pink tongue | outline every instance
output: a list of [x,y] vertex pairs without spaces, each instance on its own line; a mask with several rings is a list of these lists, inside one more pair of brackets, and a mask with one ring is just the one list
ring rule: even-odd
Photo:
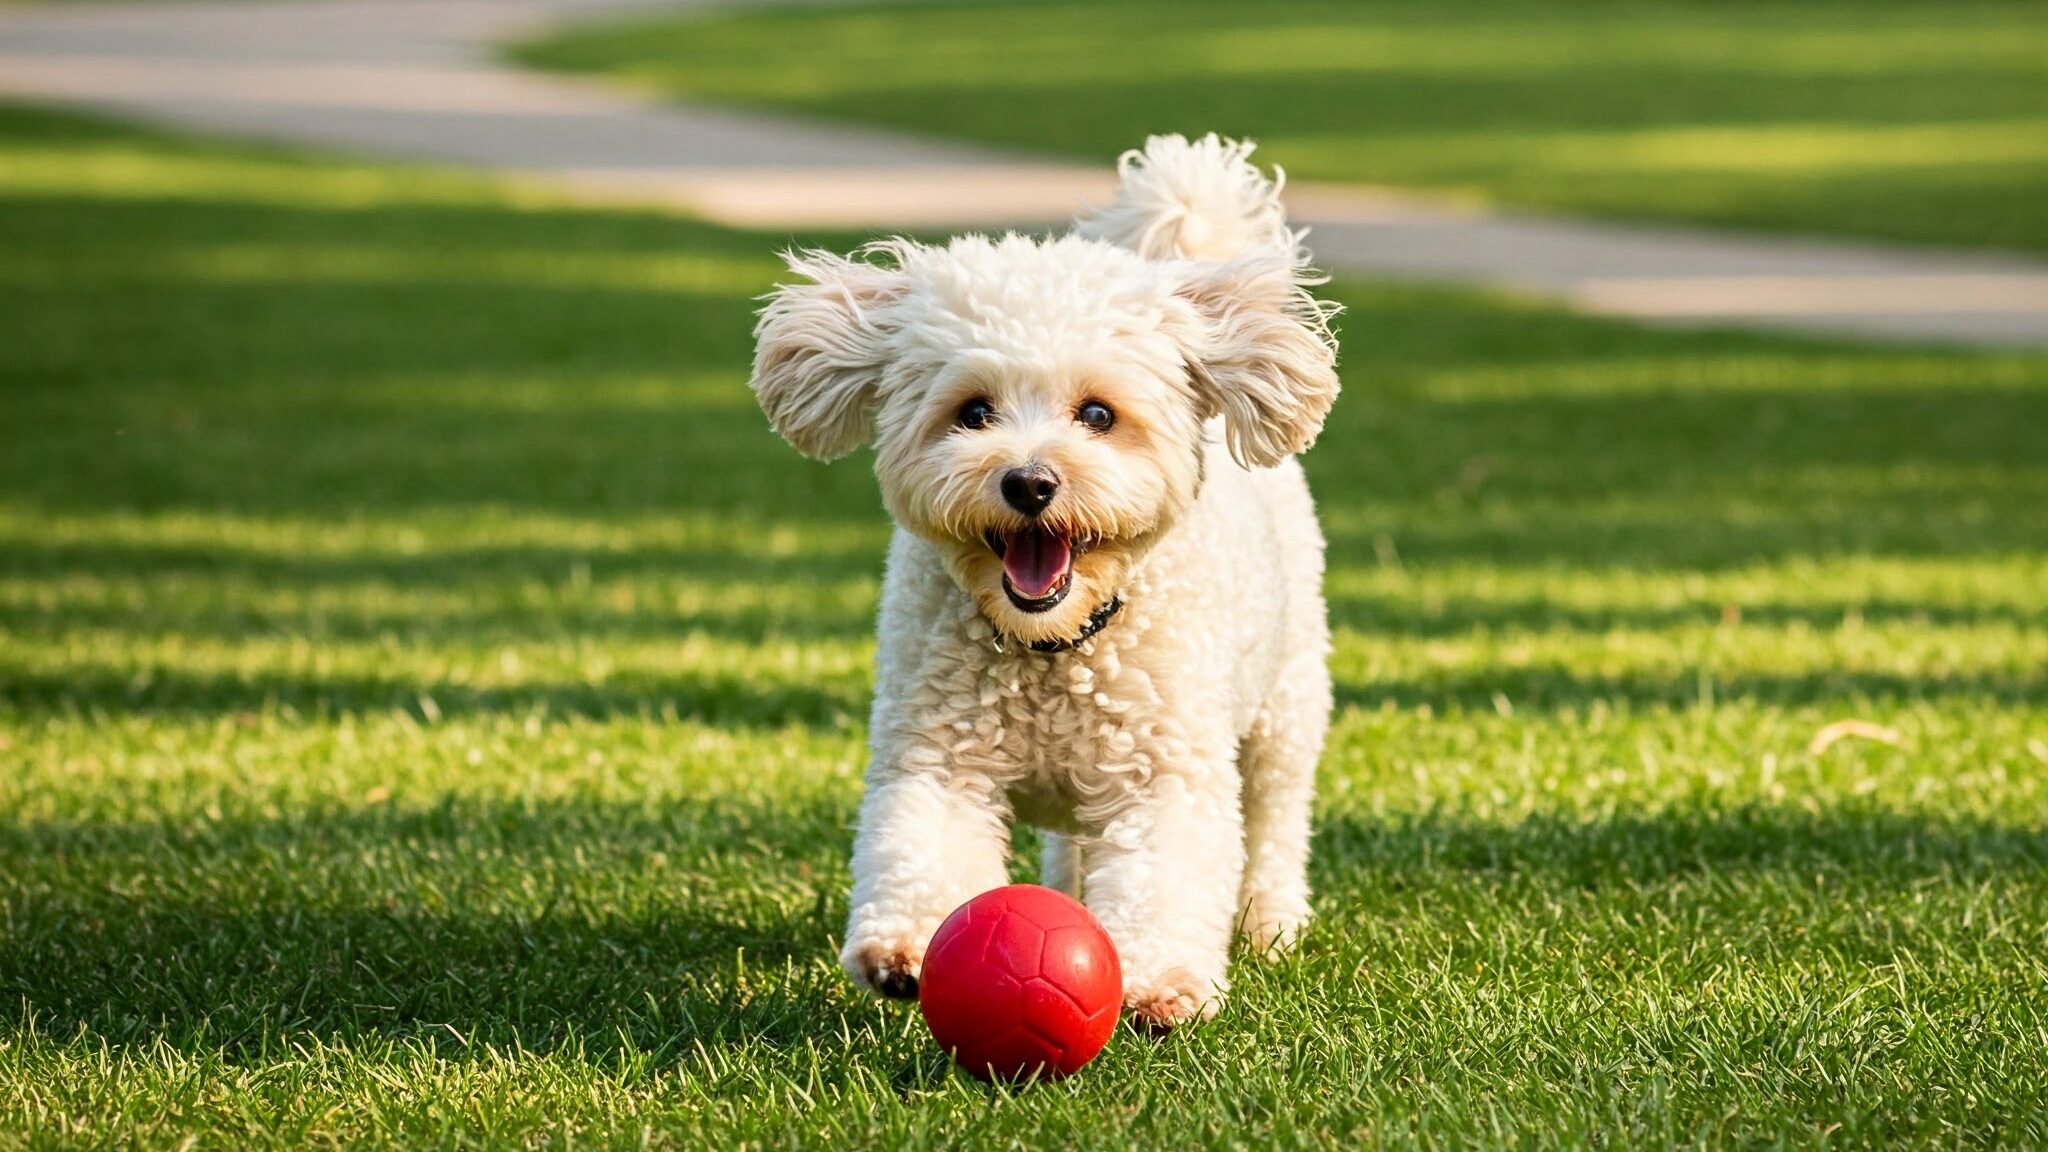
[[1013,589],[1024,598],[1032,600],[1042,599],[1053,591],[1067,573],[1071,559],[1070,549],[1063,538],[1043,530],[1027,529],[1006,534],[1003,561],[1006,574]]

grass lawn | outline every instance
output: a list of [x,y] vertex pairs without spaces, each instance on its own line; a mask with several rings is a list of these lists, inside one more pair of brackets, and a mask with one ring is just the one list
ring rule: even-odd
[[1281,0],[1252,4],[1191,0],[1004,2],[643,17],[520,46],[515,54],[539,66],[597,72],[676,94],[879,123],[1103,160],[1157,131],[1217,131],[1260,138],[1263,158],[1305,178],[1434,187],[1515,203],[1605,214],[2048,252],[2048,22],[2036,0],[1572,0]]
[[[15,109],[0,111],[0,1148],[572,1147],[1397,1145],[2038,1146],[2048,1141],[2048,411],[2048,360],[1641,329],[1478,294],[1344,284],[1347,393],[1310,465],[1330,535],[1340,712],[1318,812],[1319,928],[1294,959],[1239,968],[1238,996],[1216,1023],[1157,1043],[1126,1032],[1085,1075],[1008,1097],[948,1071],[911,1011],[855,996],[836,970],[884,523],[865,462],[813,466],[772,438],[744,389],[751,299],[775,278],[778,241],[649,213],[576,207],[472,179],[207,145]],[[1900,739],[1807,751],[1817,729],[1848,717],[1892,726]]]

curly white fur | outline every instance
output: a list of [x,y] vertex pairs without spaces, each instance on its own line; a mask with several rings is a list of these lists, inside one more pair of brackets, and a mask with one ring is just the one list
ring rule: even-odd
[[1255,146],[1251,141],[1229,141],[1211,133],[1192,143],[1179,135],[1153,136],[1142,150],[1129,150],[1119,158],[1119,194],[1110,205],[1090,211],[1075,225],[1076,234],[1106,240],[1152,259],[1184,259],[1220,262],[1253,252],[1294,252],[1299,237],[1288,227],[1280,195],[1285,173],[1276,167],[1271,180],[1248,161]]
[[[1313,778],[1331,708],[1320,533],[1296,454],[1313,440],[1338,391],[1328,307],[1305,290],[1317,282],[1279,206],[1278,189],[1249,163],[1250,144],[1174,136],[1124,157],[1119,198],[1058,239],[964,237],[940,248],[894,240],[848,259],[817,252],[791,255],[791,268],[812,281],[779,289],[761,315],[753,387],[777,431],[806,453],[831,458],[871,439],[885,501],[897,523],[883,590],[868,782],[855,848],[852,908],[842,959],[857,981],[894,995],[912,991],[930,933],[963,900],[1005,882],[1011,822],[1024,819],[1048,828],[1045,881],[1081,894],[1119,946],[1129,1008],[1160,1026],[1205,1016],[1219,1005],[1234,928],[1262,948],[1288,945],[1309,914],[1306,868]],[[1020,600],[999,545],[1055,537],[1069,560],[1055,604]],[[1027,466],[1058,478],[1058,492],[1041,511],[1025,512],[1004,495],[1004,475]],[[1100,633],[1062,652],[1038,653],[1028,643],[1070,639],[1113,597],[1125,605]],[[1080,418],[1092,404],[1115,414],[1108,428]]]

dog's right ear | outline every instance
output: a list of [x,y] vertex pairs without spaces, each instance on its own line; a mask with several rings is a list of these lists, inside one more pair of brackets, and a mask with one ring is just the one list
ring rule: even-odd
[[781,286],[770,296],[755,330],[757,348],[750,385],[775,431],[804,454],[826,461],[841,457],[869,439],[892,322],[888,307],[902,297],[907,281],[903,268],[811,250],[783,253],[790,270],[812,282]]

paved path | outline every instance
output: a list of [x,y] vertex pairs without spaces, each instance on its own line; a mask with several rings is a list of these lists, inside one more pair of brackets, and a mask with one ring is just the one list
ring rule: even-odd
[[[184,127],[462,163],[562,181],[595,196],[672,203],[729,223],[758,226],[960,227],[1046,224],[1067,218],[1079,201],[1107,196],[1109,163],[1080,166],[872,131],[654,100],[583,81],[530,73],[496,62],[493,46],[537,27],[636,8],[699,6],[710,0],[181,0],[0,9],[0,91],[73,103]],[[1293,212],[1315,228],[1312,244],[1324,266],[1344,272],[1477,282],[1541,292],[1593,311],[1668,321],[1730,323],[1991,345],[2048,346],[2048,261],[1617,225],[1464,208],[1390,193],[1302,185],[1289,191]]]

